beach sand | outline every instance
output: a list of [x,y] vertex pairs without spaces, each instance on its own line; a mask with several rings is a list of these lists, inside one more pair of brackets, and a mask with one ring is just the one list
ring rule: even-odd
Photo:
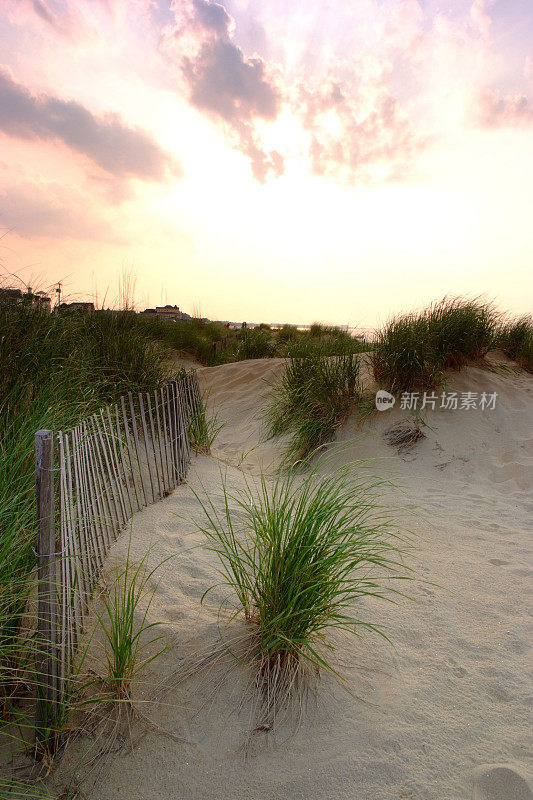
[[[425,415],[424,438],[400,453],[384,441],[384,431],[407,414],[399,408],[376,414],[370,423],[348,422],[339,433],[334,464],[367,458],[363,471],[395,481],[384,493],[384,501],[397,511],[403,529],[412,531],[414,550],[406,558],[421,580],[410,585],[412,600],[400,598],[396,604],[365,600],[360,615],[383,628],[393,645],[373,633],[338,639],[338,664],[345,681],[324,673],[297,726],[291,717],[274,732],[252,732],[248,665],[229,660],[214,661],[209,667],[194,669],[195,661],[215,651],[222,636],[229,638],[243,628],[237,619],[227,627],[227,616],[219,610],[228,592],[218,585],[200,605],[205,590],[219,580],[215,555],[205,549],[195,523],[203,519],[194,492],[205,493],[221,508],[221,475],[233,491],[256,477],[260,467],[271,472],[279,461],[280,442],[262,442],[261,408],[283,363],[279,360],[258,360],[202,369],[199,380],[225,424],[209,456],[193,458],[188,481],[164,500],[136,515],[131,530],[131,554],[139,560],[151,546],[150,565],[172,556],[153,576],[154,596],[148,619],[162,621],[173,646],[145,669],[134,692],[137,707],[152,721],[133,721],[133,737],[141,736],[131,752],[127,737],[97,769],[80,768],[83,793],[92,800],[221,800],[320,800],[532,800],[531,677],[531,521],[533,517],[533,378],[525,373],[502,373],[471,367],[449,378],[448,390],[498,393],[495,410],[430,411]],[[71,743],[54,780],[61,787],[91,740],[85,736]],[[125,556],[129,540],[126,532],[111,550],[106,569]]]

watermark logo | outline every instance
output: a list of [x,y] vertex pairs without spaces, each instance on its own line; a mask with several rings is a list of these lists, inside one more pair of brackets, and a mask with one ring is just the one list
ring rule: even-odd
[[383,390],[378,390],[376,394],[375,400],[375,404],[378,411],[385,411],[393,408],[395,401],[395,397],[387,391]]

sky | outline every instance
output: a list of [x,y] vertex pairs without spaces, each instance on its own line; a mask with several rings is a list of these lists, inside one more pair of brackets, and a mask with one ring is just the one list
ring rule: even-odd
[[484,295],[515,315],[530,312],[533,306],[533,2],[523,0],[225,0],[1,0],[0,25],[0,271],[42,290],[61,280],[66,298],[98,297],[99,304],[117,305],[121,276],[134,280],[138,308],[168,303],[212,319],[307,323],[314,321],[372,328],[393,313],[420,307],[447,294]]

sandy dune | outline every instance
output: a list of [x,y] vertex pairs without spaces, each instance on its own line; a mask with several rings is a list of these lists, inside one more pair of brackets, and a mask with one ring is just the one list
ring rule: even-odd
[[[335,460],[368,459],[371,473],[395,479],[396,487],[387,490],[385,500],[394,507],[403,507],[401,523],[415,534],[416,550],[408,559],[425,583],[412,584],[414,601],[404,600],[395,605],[366,602],[361,612],[388,632],[394,646],[373,635],[339,641],[339,657],[346,684],[326,674],[321,680],[316,701],[309,706],[298,731],[286,724],[276,733],[255,733],[246,755],[241,748],[250,730],[249,708],[238,709],[249,676],[245,666],[217,664],[169,687],[196,655],[216,646],[220,628],[229,636],[218,610],[226,591],[217,587],[200,606],[200,597],[217,579],[215,558],[203,548],[194,523],[201,516],[192,490],[207,491],[215,505],[221,505],[221,471],[231,487],[239,488],[262,467],[273,469],[279,456],[279,443],[261,442],[260,410],[271,380],[281,371],[280,360],[239,363],[201,370],[201,381],[225,424],[210,457],[195,458],[188,481],[165,500],[137,515],[132,528],[132,548],[137,558],[152,544],[151,563],[176,554],[156,574],[157,589],[149,618],[162,620],[175,645],[147,670],[136,700],[156,726],[148,731],[132,752],[118,751],[84,784],[84,792],[93,800],[187,799],[282,800],[333,798],[343,800],[531,800],[531,640],[531,521],[533,517],[533,379],[526,375],[501,374],[472,367],[450,378],[450,390],[498,393],[495,410],[431,411],[424,416],[426,438],[402,453],[384,443],[384,430],[407,413],[398,408],[377,415],[362,427],[352,419],[338,435],[343,445]],[[57,781],[66,775],[83,750],[83,739],[70,746]],[[125,555],[126,535],[116,545],[110,560]]]

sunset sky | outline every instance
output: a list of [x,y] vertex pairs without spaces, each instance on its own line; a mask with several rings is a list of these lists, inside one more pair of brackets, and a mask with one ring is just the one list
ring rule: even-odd
[[394,311],[407,310],[448,294],[485,294],[516,314],[533,307],[533,2],[527,0],[228,0],[221,4],[197,0],[2,0],[0,17],[0,263],[4,273],[13,273],[40,289],[62,279],[65,293],[78,297],[97,293],[111,306],[116,300],[119,275],[135,274],[138,307],[169,302],[213,318],[256,321],[325,322],[373,327]]

